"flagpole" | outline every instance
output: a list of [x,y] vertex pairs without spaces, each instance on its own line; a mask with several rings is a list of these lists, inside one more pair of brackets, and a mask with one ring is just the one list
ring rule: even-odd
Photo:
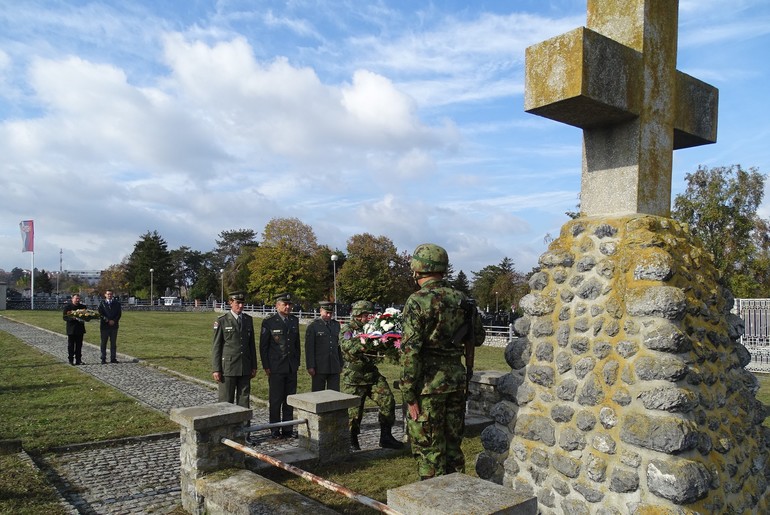
[[20,223],[20,228],[23,246],[22,247],[22,252],[32,252],[31,261],[31,272],[30,289],[31,309],[34,310],[34,270],[35,272],[34,263],[34,220],[25,220]]
[[34,273],[35,269],[34,260],[34,249],[31,253],[31,306],[31,310],[34,310]]

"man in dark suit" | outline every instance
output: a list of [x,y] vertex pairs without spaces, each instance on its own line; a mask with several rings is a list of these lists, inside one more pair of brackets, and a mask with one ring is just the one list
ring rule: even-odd
[[320,317],[309,324],[306,331],[305,344],[306,367],[311,378],[312,392],[328,389],[340,391],[340,377],[343,361],[339,341],[340,325],[338,321],[333,318],[334,306],[332,302],[325,301],[320,303]]
[[230,310],[216,319],[214,326],[214,334],[212,348],[212,377],[218,384],[218,401],[233,403],[246,408],[250,408],[250,380],[255,377],[257,370],[257,362],[254,327],[252,317],[242,312],[245,299],[245,295],[241,292],[234,292],[229,294]]
[[87,306],[80,302],[80,295],[76,293],[72,295],[70,302],[65,305],[63,312],[63,318],[66,322],[66,332],[68,340],[68,360],[71,365],[82,365],[82,349],[84,334],[86,333],[85,324],[82,320],[77,320],[67,313],[81,309],[87,309]]
[[113,298],[113,290],[105,290],[105,299],[99,303],[98,311],[101,316],[100,323],[101,349],[101,363],[106,364],[106,351],[107,341],[109,338],[110,344],[110,363],[118,363],[116,356],[116,345],[119,323],[122,313],[122,307],[118,300]]
[[[262,321],[260,341],[260,351],[263,368],[268,376],[269,388],[269,423],[293,420],[293,408],[287,404],[287,396],[296,393],[297,385],[297,374],[300,362],[300,346],[299,319],[290,313],[293,305],[290,293],[284,293],[276,296],[276,307],[277,313],[267,318]],[[287,438],[295,435],[290,425],[281,429],[275,428],[271,432],[274,438]]]

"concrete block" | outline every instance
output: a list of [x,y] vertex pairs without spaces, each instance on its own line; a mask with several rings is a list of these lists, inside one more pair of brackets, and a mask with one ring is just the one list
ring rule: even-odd
[[387,491],[387,506],[406,515],[418,514],[427,515],[537,515],[537,499],[516,494],[509,488],[480,479],[458,473],[455,473],[411,484]]
[[237,470],[223,478],[221,474],[210,477],[203,478],[197,481],[198,491],[203,498],[203,505],[206,513],[210,515],[226,514],[231,515],[274,515],[306,513],[312,513],[316,515],[330,515],[338,513],[321,504],[300,494],[249,471],[243,470]]
[[287,404],[302,410],[312,413],[320,414],[344,409],[346,410],[357,405],[359,401],[359,397],[332,390],[324,390],[322,391],[290,395],[287,398]]
[[237,424],[245,424],[250,421],[252,414],[252,410],[228,403],[221,402],[207,405],[184,408],[176,408],[171,410],[170,415],[170,419],[183,427],[196,431],[205,431],[212,428]]

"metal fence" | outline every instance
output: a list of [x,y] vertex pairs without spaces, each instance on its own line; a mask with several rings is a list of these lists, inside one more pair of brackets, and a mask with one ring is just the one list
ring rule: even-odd
[[745,327],[745,331],[740,341],[747,349],[751,355],[751,361],[746,368],[751,371],[756,372],[770,373],[770,299],[736,299],[733,312],[743,319]]

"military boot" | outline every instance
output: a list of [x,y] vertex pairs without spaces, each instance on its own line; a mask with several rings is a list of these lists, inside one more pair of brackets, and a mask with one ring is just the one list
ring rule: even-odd
[[357,451],[361,450],[358,439],[358,432],[356,431],[351,430],[350,437],[350,444],[353,449]]
[[379,443],[380,447],[384,448],[395,449],[403,449],[403,443],[395,439],[392,435],[391,431],[391,427],[389,424],[381,423],[381,434]]

